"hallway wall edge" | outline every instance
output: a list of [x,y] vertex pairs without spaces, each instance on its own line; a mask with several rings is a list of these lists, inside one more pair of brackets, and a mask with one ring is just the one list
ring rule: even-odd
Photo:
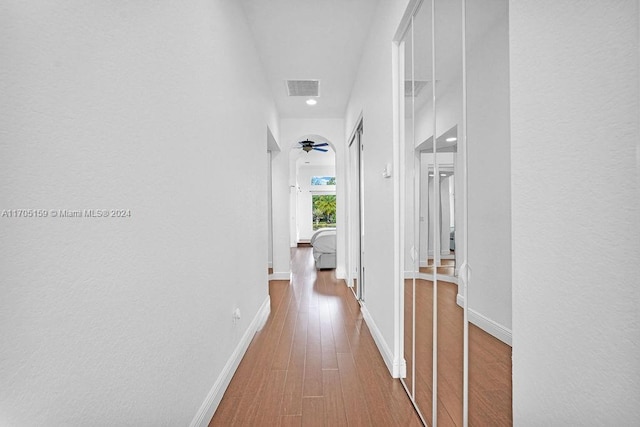
[[380,331],[368,310],[365,304],[361,304],[361,310],[364,319],[368,327],[387,368],[393,378],[399,378],[403,375],[403,371],[406,371],[406,366],[404,366],[404,358],[397,359],[392,352],[383,336],[382,332]]
[[229,384],[248,348],[256,332],[262,329],[270,313],[270,298],[268,295],[266,298],[247,329],[213,385],[207,396],[190,424],[190,427],[207,427],[217,408]]

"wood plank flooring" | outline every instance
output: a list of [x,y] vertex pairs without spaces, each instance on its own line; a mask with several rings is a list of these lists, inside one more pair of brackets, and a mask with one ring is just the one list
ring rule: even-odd
[[[445,275],[450,276],[455,276],[455,259],[441,259],[439,268],[437,266],[437,274]],[[429,274],[433,274],[434,262],[433,258],[428,258],[426,267],[420,267],[419,270],[422,273]]]
[[292,250],[292,281],[270,281],[269,286],[271,301],[271,313],[264,328],[256,334],[236,372],[209,426],[418,426],[422,425],[399,380],[391,378],[361,314],[359,305],[342,280],[337,280],[333,271],[315,271],[310,248],[297,248]]
[[[511,347],[470,323],[469,330],[469,426],[512,426],[512,382]],[[463,309],[456,304],[457,285],[449,282],[438,281],[438,400],[438,425],[462,426],[463,348]],[[432,417],[432,402],[433,288],[433,282],[417,279],[414,286],[412,280],[405,280],[405,358],[407,362],[407,388],[411,391],[415,390],[415,401],[428,423]],[[412,339],[415,335],[415,374],[413,370],[412,358],[413,352]],[[411,323],[415,311],[415,332]]]

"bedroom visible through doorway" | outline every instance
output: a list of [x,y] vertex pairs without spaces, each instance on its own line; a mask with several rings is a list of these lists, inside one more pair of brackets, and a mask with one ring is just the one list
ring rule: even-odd
[[[309,244],[315,231],[324,228],[335,228],[337,207],[336,198],[336,156],[331,142],[319,135],[304,135],[299,138],[291,151],[291,186],[292,190],[291,199],[291,247]],[[307,143],[313,143],[316,149],[307,149]]]

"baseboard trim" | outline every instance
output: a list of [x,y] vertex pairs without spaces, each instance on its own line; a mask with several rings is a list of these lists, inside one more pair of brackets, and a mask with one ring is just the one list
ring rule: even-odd
[[377,347],[383,358],[384,362],[393,378],[401,378],[403,371],[406,372],[406,365],[403,367],[404,360],[396,360],[383,337],[381,332],[375,323],[365,304],[361,304],[361,310],[364,319],[373,337]]
[[[415,274],[415,278],[423,280],[432,281],[433,275],[428,273],[416,272],[405,271],[404,279],[412,279]],[[435,274],[438,281],[453,283],[458,285],[458,278],[455,276],[451,276],[440,274]]]
[[289,272],[274,272],[268,276],[268,281],[275,280],[291,280],[291,273]]
[[270,313],[270,299],[268,295],[265,300],[242,337],[240,341],[215,382],[191,423],[189,427],[207,427],[217,408],[227,388],[255,333],[263,327]]
[[[472,323],[491,335],[512,347],[512,331],[504,326],[494,321],[474,310],[470,308],[468,310],[468,320]],[[458,293],[456,300],[458,305],[462,307],[464,306],[464,297]]]

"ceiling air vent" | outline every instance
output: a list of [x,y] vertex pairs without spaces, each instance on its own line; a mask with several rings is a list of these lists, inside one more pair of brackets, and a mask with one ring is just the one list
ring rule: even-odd
[[315,97],[319,96],[319,80],[286,80],[288,96],[310,96]]
[[411,97],[412,95],[416,98],[425,86],[431,82],[429,81],[423,81],[417,80],[413,82],[414,84],[414,89],[412,92],[412,81],[410,80],[405,80],[405,97]]

